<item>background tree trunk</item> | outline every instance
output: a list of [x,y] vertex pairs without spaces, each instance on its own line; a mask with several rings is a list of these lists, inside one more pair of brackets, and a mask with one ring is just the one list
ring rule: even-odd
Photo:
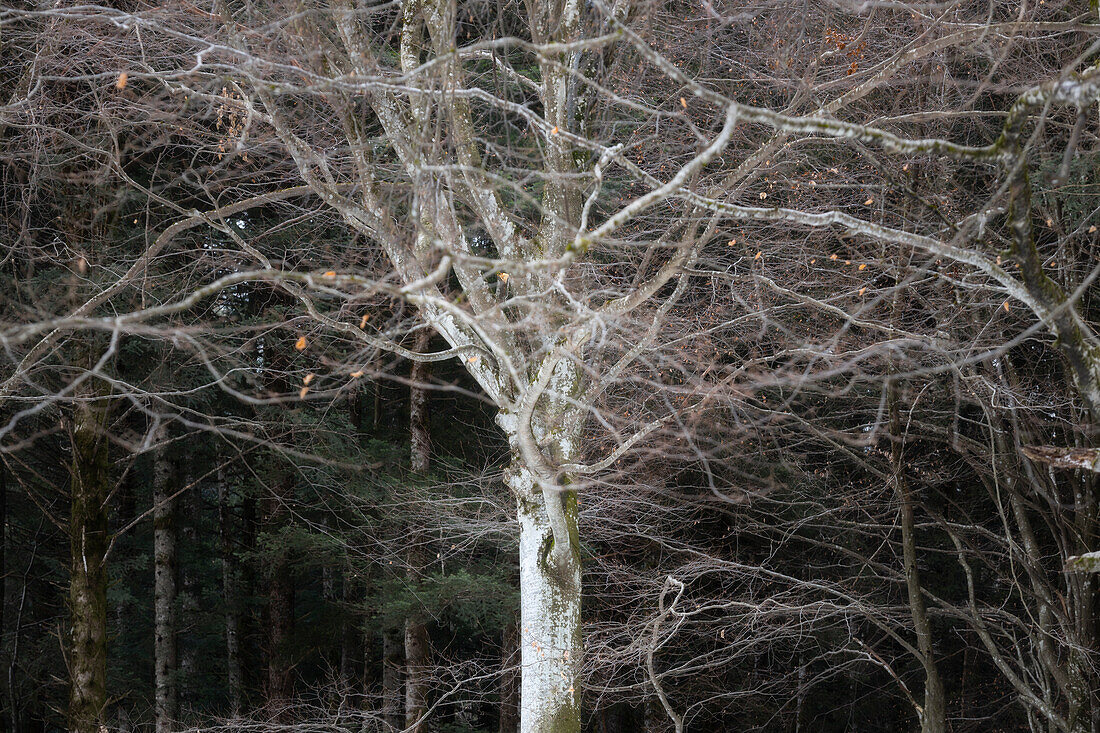
[[498,733],[516,733],[519,727],[518,681],[519,677],[518,667],[520,654],[518,619],[505,625],[502,631],[502,672],[499,684],[500,707]]
[[199,648],[196,636],[193,632],[197,626],[200,613],[200,601],[201,587],[197,573],[201,556],[197,556],[200,546],[198,527],[201,517],[201,498],[198,485],[191,486],[193,478],[184,466],[180,464],[179,484],[188,488],[179,496],[176,514],[182,543],[187,553],[177,560],[179,584],[179,612],[185,625],[176,629],[182,633],[182,644],[177,640],[179,666],[177,686],[179,695],[186,704],[196,699],[200,675],[198,658]]
[[104,434],[106,407],[92,402],[77,403],[72,414],[71,510],[68,530],[70,542],[70,568],[69,599],[71,634],[69,653],[70,686],[68,708],[69,730],[73,733],[100,733],[106,702],[106,652],[107,580],[105,556],[108,545],[108,510],[109,482],[108,443]]
[[[427,714],[429,686],[428,673],[431,656],[430,638],[424,612],[415,608],[406,619],[405,630],[405,726],[409,733],[420,733],[427,727],[417,723]],[[414,480],[424,479],[430,467],[431,445],[428,392],[424,385],[430,374],[429,363],[413,361],[410,377],[410,429],[411,467]],[[410,581],[415,584],[421,571],[425,552],[414,543],[407,553]],[[424,330],[417,334],[414,349],[423,354],[429,349],[430,331]]]
[[403,641],[397,629],[384,629],[382,633],[382,712],[383,720],[390,730],[398,731],[403,728],[404,717],[402,713],[402,683],[401,676],[403,664]]
[[349,691],[354,689],[357,677],[357,660],[360,655],[356,625],[359,617],[347,611],[352,607],[357,592],[361,591],[352,570],[345,567],[343,575],[343,583],[341,591],[342,606],[345,611],[341,615],[340,676],[341,682]]
[[[7,468],[0,460],[0,662],[6,662],[8,657],[7,648],[7,629],[5,624],[7,617],[5,612],[7,604],[7,571],[6,566],[7,520],[6,504],[7,494]],[[5,715],[11,723],[11,729],[15,728],[15,712],[10,689],[5,675],[4,681],[0,683],[0,688],[3,692],[3,699],[0,703],[0,725],[4,725]]]
[[931,626],[923,596],[917,560],[913,502],[903,463],[904,449],[904,429],[901,420],[896,386],[890,386],[890,400],[892,447],[891,456],[894,472],[894,479],[898,496],[902,541],[904,570],[907,584],[908,601],[917,641],[917,647],[925,673],[924,699],[920,719],[922,733],[946,733],[946,696],[934,655]]
[[238,717],[242,708],[242,669],[240,647],[240,586],[241,579],[233,540],[234,532],[230,502],[230,492],[225,467],[220,466],[217,473],[218,487],[219,525],[222,572],[222,590],[225,620],[226,682],[229,701],[233,717]]
[[[294,612],[294,587],[288,558],[284,550],[279,550],[270,562],[268,593],[268,645],[267,698],[269,707],[281,719],[293,699],[292,669],[288,648],[293,630]],[[287,478],[278,486],[278,496],[269,498],[266,522],[269,532],[277,531],[285,519],[286,512],[284,500],[290,493],[292,479]]]
[[172,495],[177,487],[172,480],[173,467],[162,449],[155,454],[153,462],[154,542],[154,619],[155,725],[157,733],[170,733],[178,716],[176,612],[176,548],[175,500]]

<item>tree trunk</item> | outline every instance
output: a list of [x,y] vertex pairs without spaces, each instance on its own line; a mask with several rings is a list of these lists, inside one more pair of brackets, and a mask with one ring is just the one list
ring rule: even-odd
[[189,487],[181,495],[176,509],[184,548],[190,551],[177,563],[179,580],[179,616],[178,621],[182,621],[182,645],[177,642],[179,666],[177,687],[181,698],[188,704],[197,698],[199,673],[198,648],[194,635],[187,632],[196,628],[200,617],[200,583],[197,574],[197,563],[201,561],[199,553],[198,525],[201,520],[201,506],[198,486],[187,486],[193,482],[188,471],[182,470],[179,479],[179,484]]
[[[427,727],[418,723],[427,714],[429,685],[427,677],[431,654],[430,640],[424,614],[419,608],[410,612],[405,624],[405,728],[410,733],[422,733]],[[423,387],[430,373],[428,362],[414,362],[411,369],[410,408],[410,431],[411,465],[414,478],[424,478],[430,467],[431,443],[430,437],[428,391]],[[422,554],[415,542],[408,553],[408,564],[411,584],[416,582],[422,565]],[[425,330],[418,333],[414,346],[416,352],[425,353],[429,347],[430,332]]]
[[350,691],[355,688],[357,675],[357,664],[356,660],[359,656],[358,639],[356,628],[359,619],[358,615],[351,612],[356,594],[359,589],[356,579],[351,570],[345,567],[342,589],[341,638],[340,669],[340,679],[345,688]]
[[162,449],[153,458],[154,546],[154,621],[155,723],[156,733],[170,733],[178,716],[178,692],[176,684],[177,663],[176,610],[176,537],[174,492],[177,486],[172,480],[172,466]]
[[[430,363],[413,361],[410,374],[410,430],[411,468],[414,474],[421,475],[426,474],[430,468],[431,448],[430,417],[428,391],[424,386],[430,375]],[[426,353],[430,344],[430,331],[424,330],[418,333],[413,348],[419,353]]]
[[580,615],[581,599],[579,544],[577,529],[577,505],[575,492],[562,490],[551,494],[550,500],[560,502],[570,547],[556,549],[545,496],[535,485],[531,471],[524,466],[512,464],[507,480],[517,498],[517,511],[520,527],[521,663],[522,668],[520,726],[521,733],[575,733],[580,731],[580,698],[577,673],[582,652]]
[[[7,618],[5,612],[7,601],[7,581],[6,558],[7,526],[6,501],[7,493],[7,468],[0,460],[0,660],[5,658],[7,631],[5,624]],[[15,714],[14,705],[9,705],[13,698],[6,679],[2,685],[4,689],[4,698],[0,706],[0,726],[4,726],[4,715],[12,722],[11,729],[15,728]]]
[[419,722],[426,715],[428,708],[428,682],[427,673],[430,656],[430,639],[421,615],[417,614],[409,617],[406,621],[404,641],[405,654],[406,694],[405,729],[411,733],[420,733],[427,730],[427,726]]
[[381,709],[383,720],[389,731],[402,731],[404,718],[402,714],[402,687],[401,674],[403,663],[403,645],[402,640],[397,629],[384,629],[382,633],[382,704]]
[[919,713],[922,733],[946,733],[946,698],[943,685],[934,656],[931,627],[922,592],[917,559],[913,503],[903,464],[904,432],[900,417],[896,387],[890,386],[891,431],[893,440],[891,455],[899,504],[900,521],[902,533],[903,559],[909,606],[925,676],[924,704]]
[[109,480],[108,443],[103,433],[106,420],[106,407],[90,402],[81,402],[74,408],[72,430],[71,508],[69,526],[71,565],[69,591],[71,638],[68,663],[70,678],[68,721],[70,733],[100,733],[106,702],[106,654],[107,580],[105,557],[108,546],[108,512]]
[[[268,600],[268,645],[267,698],[269,707],[280,718],[284,717],[292,698],[292,671],[289,655],[289,645],[293,628],[294,606],[294,590],[288,558],[283,550],[278,550],[270,565]],[[285,512],[283,500],[290,491],[290,481],[286,480],[279,486],[279,496],[268,499],[267,524],[269,532],[277,531],[284,518]]]
[[664,733],[672,729],[672,724],[658,697],[655,694],[647,698],[644,708],[643,715],[644,721],[643,725],[645,733]]
[[240,575],[233,541],[234,531],[228,482],[224,467],[219,467],[217,475],[218,487],[219,525],[222,571],[222,590],[225,618],[226,682],[231,711],[234,718],[240,715],[242,703],[242,668],[240,652]]

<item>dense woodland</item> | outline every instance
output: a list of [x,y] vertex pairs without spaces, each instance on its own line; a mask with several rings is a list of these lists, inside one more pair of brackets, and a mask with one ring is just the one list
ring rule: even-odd
[[15,2],[0,6],[0,723],[2,731],[237,731],[622,733],[862,731],[1100,733],[1100,35],[1096,0],[870,2],[840,0],[217,0],[204,4],[127,0],[103,4]]

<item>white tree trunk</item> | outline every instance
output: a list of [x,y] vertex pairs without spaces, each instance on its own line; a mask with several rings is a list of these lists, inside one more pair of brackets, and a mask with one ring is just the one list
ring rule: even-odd
[[517,511],[520,527],[521,657],[522,673],[520,723],[520,733],[574,733],[580,730],[580,698],[577,674],[582,651],[581,632],[581,586],[577,523],[577,503],[574,493],[562,491],[560,498],[569,527],[570,547],[564,552],[555,552],[552,531],[543,495],[533,484],[530,471],[521,466],[513,466],[507,480],[517,498]]

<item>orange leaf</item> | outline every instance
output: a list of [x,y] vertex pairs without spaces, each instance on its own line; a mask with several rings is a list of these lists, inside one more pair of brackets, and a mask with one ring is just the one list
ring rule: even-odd
[[681,96],[680,101],[681,105],[685,110],[687,107],[687,102],[685,98]]
[[305,376],[303,380],[303,384],[307,386],[313,381],[316,375],[314,373],[310,373]]
[[362,317],[359,328],[364,329],[370,317],[370,315],[369,314],[366,314]]
[[126,86],[128,82],[128,74],[125,72],[121,72],[119,75],[115,85],[117,90],[123,90]]
[[300,391],[299,392],[299,398],[304,399],[308,393],[310,388],[306,387],[302,387]]
[[351,373],[350,376],[353,378],[357,378],[355,379],[362,377],[364,373],[361,369]]
[[323,273],[322,277],[330,279],[335,278],[336,274],[335,271],[327,271]]
[[1007,300],[1003,303],[1003,307],[1006,312],[1010,312],[1010,308],[1009,303]]
[[868,266],[864,263],[859,265],[858,270],[862,271],[863,270]]
[[294,348],[299,351],[302,351],[306,348],[307,344],[306,338],[301,335],[295,343]]

